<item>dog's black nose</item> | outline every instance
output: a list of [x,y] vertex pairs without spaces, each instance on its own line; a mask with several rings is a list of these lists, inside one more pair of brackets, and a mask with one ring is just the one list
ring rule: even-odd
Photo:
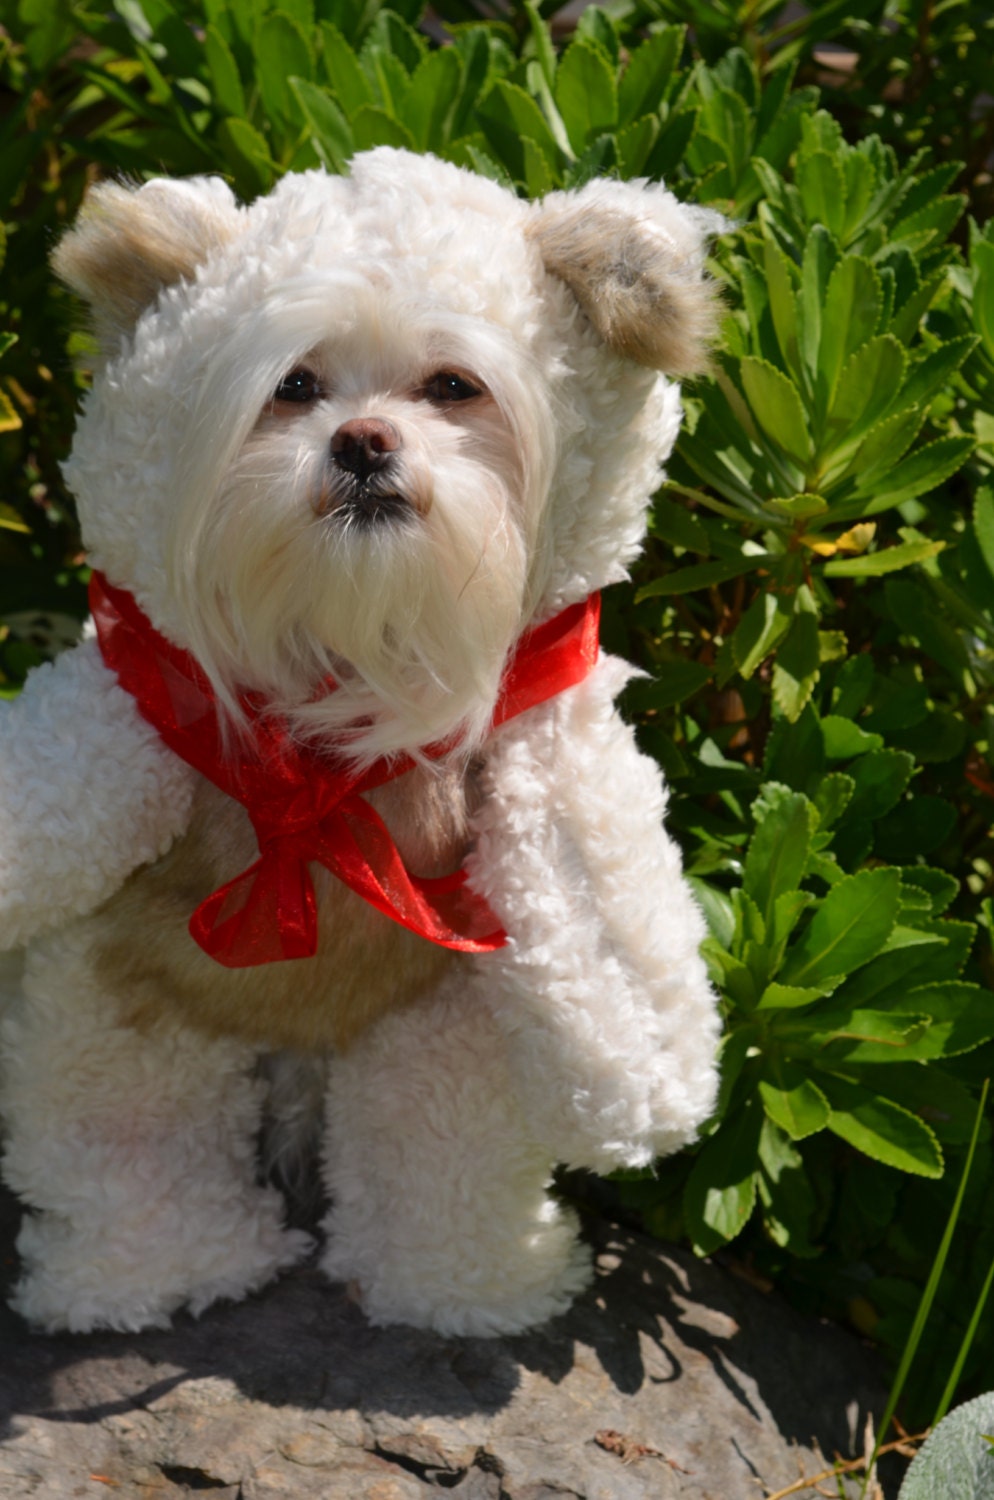
[[343,423],[332,436],[330,446],[332,460],[339,467],[362,481],[388,465],[392,457],[401,447],[400,434],[391,422],[377,418],[357,418]]

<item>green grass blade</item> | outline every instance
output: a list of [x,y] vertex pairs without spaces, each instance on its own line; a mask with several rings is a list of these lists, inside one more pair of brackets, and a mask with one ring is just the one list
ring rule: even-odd
[[972,1135],[956,1196],[926,1285],[889,1396],[884,1415],[878,1427],[874,1451],[866,1470],[862,1492],[865,1496],[866,1486],[873,1471],[877,1456],[893,1417],[935,1298],[959,1215],[972,1164],[990,1084],[988,1078],[983,1085]]
[[994,1261],[992,1261],[954,1364],[932,1421],[933,1429],[941,1421],[948,1411],[960,1379],[962,1369],[970,1349],[992,1285],[994,1281]]

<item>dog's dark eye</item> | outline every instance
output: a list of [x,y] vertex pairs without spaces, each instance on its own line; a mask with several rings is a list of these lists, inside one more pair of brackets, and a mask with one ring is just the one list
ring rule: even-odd
[[273,400],[290,403],[303,404],[314,401],[320,397],[322,392],[320,383],[316,375],[305,367],[297,367],[288,373],[280,382],[274,394]]
[[450,371],[436,373],[426,384],[424,390],[427,397],[433,401],[445,403],[460,402],[469,400],[482,394],[480,389],[462,376]]

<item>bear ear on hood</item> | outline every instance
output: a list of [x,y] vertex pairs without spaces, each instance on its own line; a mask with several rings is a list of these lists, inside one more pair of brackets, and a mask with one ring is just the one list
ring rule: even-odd
[[199,265],[237,233],[240,211],[235,197],[220,177],[197,177],[186,179],[154,179],[139,187],[112,182],[100,183],[89,191],[75,225],[64,236],[51,256],[55,273],[90,306],[98,339],[107,353],[116,348],[121,336],[131,332],[140,316],[164,287],[193,277]]
[[535,205],[526,232],[537,246],[547,270],[568,285],[599,336],[615,352],[639,364],[677,377],[705,371],[722,309],[715,284],[703,274],[708,240],[726,226],[720,214],[681,203],[660,185],[600,180],[575,191],[554,193]]

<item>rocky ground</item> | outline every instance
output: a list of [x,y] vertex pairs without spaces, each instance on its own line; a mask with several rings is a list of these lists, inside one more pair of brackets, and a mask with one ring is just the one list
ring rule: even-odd
[[[597,1222],[590,1229],[599,1260],[596,1284],[569,1314],[524,1337],[490,1340],[445,1338],[408,1329],[372,1330],[345,1291],[305,1267],[245,1303],[212,1308],[198,1321],[180,1317],[172,1330],[138,1335],[39,1337],[0,1307],[0,1496],[5,1500],[168,1500],[203,1491],[226,1500],[420,1500],[439,1490],[453,1490],[461,1500],[752,1500],[823,1467],[822,1455],[859,1448],[866,1412],[883,1408],[879,1375],[868,1349],[836,1326],[811,1320],[711,1263]],[[0,1194],[0,1265],[8,1279],[15,1269],[13,1200]]]

